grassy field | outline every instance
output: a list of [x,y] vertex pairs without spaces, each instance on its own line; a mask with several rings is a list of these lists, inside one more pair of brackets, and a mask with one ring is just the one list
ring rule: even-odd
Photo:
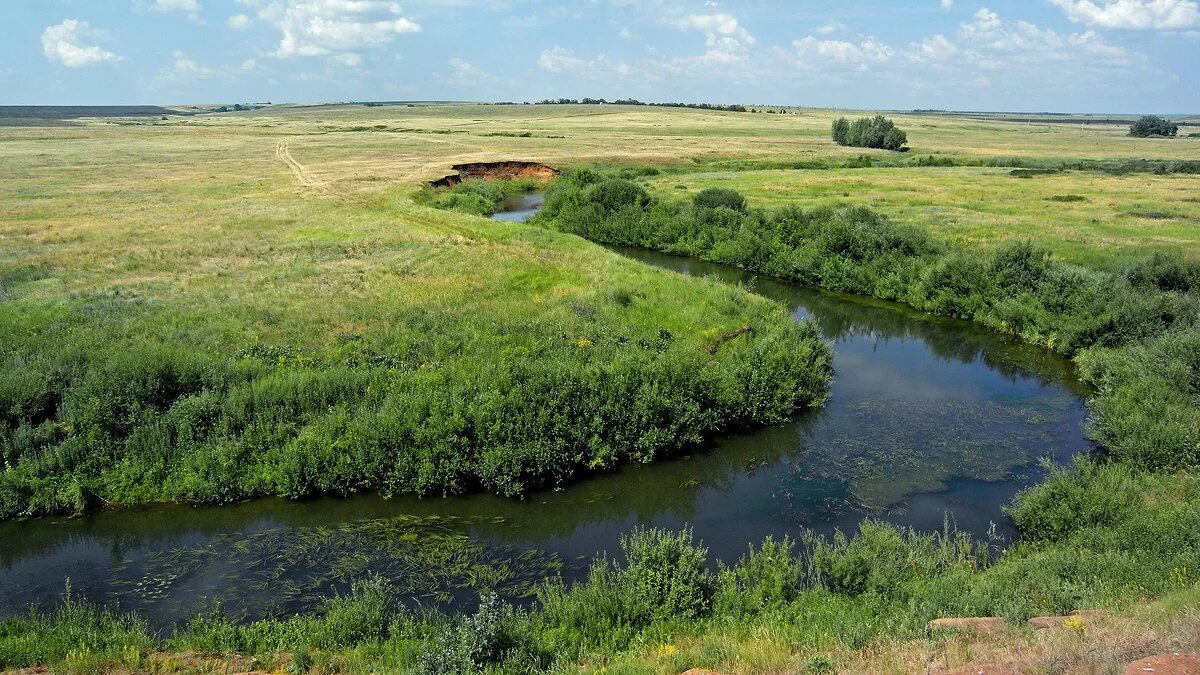
[[[1200,174],[1119,176],[1081,170],[1016,179],[1008,167],[881,167],[824,171],[788,170],[741,170],[774,163],[843,162],[866,155],[882,165],[925,158],[965,163],[1001,160],[1033,164],[1082,161],[1183,160],[1200,157],[1200,139],[1141,139],[1128,137],[1123,126],[1002,122],[921,115],[895,117],[910,137],[910,155],[835,146],[827,136],[835,111],[805,110],[786,115],[589,106],[323,106],[161,120],[95,120],[70,127],[1,129],[7,240],[25,231],[35,242],[49,225],[60,237],[79,228],[78,209],[103,208],[106,220],[89,222],[88,248],[100,229],[118,237],[144,225],[151,214],[137,212],[153,204],[157,232],[170,236],[161,223],[186,219],[193,229],[260,219],[264,227],[314,205],[292,202],[296,188],[275,150],[281,140],[305,170],[303,186],[309,198],[334,195],[368,201],[406,194],[421,182],[443,176],[455,162],[524,158],[563,166],[584,163],[655,164],[671,172],[650,184],[662,193],[682,185],[693,191],[717,184],[745,192],[753,205],[852,203],[878,206],[895,220],[924,227],[947,240],[980,244],[1026,237],[1070,261],[1103,268],[1118,266],[1148,250],[1200,250]],[[56,192],[57,172],[70,168],[71,200]],[[25,255],[19,239],[6,255]]]
[[[488,605],[469,618],[402,612],[383,586],[363,586],[314,615],[238,626],[201,618],[166,641],[150,636],[143,622],[77,604],[0,623],[0,668],[52,663],[66,671],[223,669],[233,653],[259,655],[263,669],[368,672],[374,670],[529,672],[531,665],[573,672],[667,673],[702,664],[730,672],[888,672],[897,663],[959,665],[980,654],[1024,649],[1033,664],[1112,670],[1129,654],[1194,645],[1200,523],[1197,329],[1197,175],[1079,170],[1017,178],[1013,166],[1192,159],[1199,141],[1131,139],[1118,127],[898,115],[914,149],[911,155],[838,148],[827,137],[834,110],[781,115],[615,107],[429,106],[279,108],[163,120],[96,119],[51,126],[0,126],[0,518],[157,500],[226,501],[264,494],[490,490],[510,495],[626,461],[650,461],[721,432],[778,421],[799,406],[820,404],[829,354],[813,332],[747,291],[645,268],[579,238],[649,245],[974,320],[1072,354],[1096,390],[1093,432],[1116,462],[1063,469],[1014,504],[1011,515],[1026,539],[1002,553],[964,537],[909,533],[870,523],[856,536],[790,548],[769,542],[717,574],[691,535],[642,530],[625,540],[623,564],[600,561],[580,587],[546,586],[532,612]],[[419,205],[416,192],[458,162],[514,159],[605,167],[557,182],[541,225],[513,225]],[[1014,629],[998,644],[923,637],[925,620],[946,613],[1027,616],[1096,606],[1118,610],[1114,623],[1049,638]],[[741,189],[753,208],[692,204],[691,195],[715,186]],[[1183,254],[1128,266],[1156,250]],[[917,167],[929,155],[956,166]]]
[[947,241],[986,247],[1013,240],[1030,240],[1048,248],[1064,260],[1100,269],[1115,269],[1150,251],[1200,250],[1200,176],[1139,174],[1122,176],[1076,171],[1020,178],[1006,168],[974,167],[930,167],[922,168],[872,168],[820,171],[771,170],[736,172],[700,172],[654,178],[649,184],[660,195],[692,194],[709,187],[728,187],[745,194],[753,206],[774,207],[788,204],[821,205],[855,204],[876,207],[894,221],[920,227]]
[[[521,139],[417,133],[329,132],[325,128],[356,125],[363,110],[318,109],[278,116],[252,115],[149,124],[97,121],[69,127],[0,129],[0,277],[3,281],[3,399],[6,470],[0,496],[8,515],[78,509],[84,505],[177,499],[220,502],[257,494],[345,493],[364,488],[455,493],[478,486],[504,493],[565,481],[578,470],[601,469],[623,459],[649,460],[724,428],[771,421],[819,398],[825,374],[816,337],[801,335],[780,309],[748,294],[649,270],[573,237],[420,207],[408,198],[424,179],[442,174],[460,160],[517,154]],[[745,376],[762,349],[798,357],[802,344],[814,347],[813,380],[759,406],[726,380]],[[319,460],[346,465],[313,467],[304,443],[371,436],[393,423],[370,456]],[[470,125],[476,109],[437,108],[396,124]],[[702,347],[746,323],[762,326],[764,340],[740,340],[712,355]],[[423,451],[394,466],[388,439],[407,438]],[[527,401],[563,395],[570,388],[572,400],[550,406],[566,420],[543,416]],[[589,409],[599,430],[588,430],[565,405]],[[626,387],[620,407],[607,408],[608,387]],[[485,456],[460,449],[484,445],[514,448]],[[627,405],[634,389],[643,392],[641,404]],[[525,404],[529,419],[505,407]],[[575,384],[550,384],[561,375]]]

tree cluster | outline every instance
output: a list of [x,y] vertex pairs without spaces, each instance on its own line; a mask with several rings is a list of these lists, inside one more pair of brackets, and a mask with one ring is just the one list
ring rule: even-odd
[[1142,117],[1130,127],[1130,135],[1137,137],[1150,137],[1154,136],[1169,137],[1174,137],[1178,133],[1179,125],[1164,118],[1151,115]]
[[843,117],[833,122],[831,134],[833,140],[839,145],[900,151],[907,143],[906,133],[898,128],[891,120],[881,115],[870,118],[861,118],[852,122]]
[[537,102],[537,105],[606,105],[604,104],[660,107],[683,108],[724,111],[729,112],[748,112],[747,107],[740,105],[726,105],[703,103],[684,103],[680,102],[650,103],[640,101],[636,99],[619,99],[611,101],[601,98],[585,98],[579,99],[559,98],[557,99],[545,99]]

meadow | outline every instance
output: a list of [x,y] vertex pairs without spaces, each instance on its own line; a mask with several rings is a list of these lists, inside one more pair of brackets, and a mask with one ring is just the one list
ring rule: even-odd
[[[1073,125],[897,114],[913,151],[905,154],[837,147],[827,136],[836,111],[791,110],[788,115],[588,106],[329,106],[158,120],[93,120],[65,126],[0,126],[0,273],[4,474],[0,478],[0,514],[7,517],[161,500],[228,501],[269,493],[290,496],[375,490],[518,494],[627,461],[652,461],[739,428],[770,424],[823,399],[829,351],[812,330],[746,290],[644,268],[584,240],[655,248],[974,321],[1072,355],[1095,390],[1091,431],[1109,455],[1057,470],[1008,509],[1024,539],[1003,551],[955,532],[916,533],[874,523],[831,540],[754,543],[739,564],[716,568],[691,534],[638,529],[577,587],[548,582],[527,611],[485,598],[476,614],[454,617],[405,611],[382,580],[359,586],[315,614],[240,625],[204,616],[164,639],[136,618],[76,602],[0,622],[0,668],[52,663],[65,671],[223,668],[233,663],[298,671],[676,672],[696,665],[731,672],[891,672],[937,660],[958,666],[980,653],[1014,648],[1033,661],[1112,670],[1131,652],[1195,646],[1200,519],[1197,332],[1199,276],[1194,139],[1132,139],[1117,125]],[[528,159],[573,169],[549,187],[546,210],[530,225],[503,224],[435,206],[423,186],[457,162]],[[990,643],[924,633],[926,620],[950,614],[1003,615],[1014,627]],[[1031,615],[1106,606],[1115,618],[1050,639],[1014,626]]]

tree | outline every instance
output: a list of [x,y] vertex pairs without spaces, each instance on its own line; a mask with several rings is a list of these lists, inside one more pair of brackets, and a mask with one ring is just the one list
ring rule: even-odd
[[1142,117],[1130,127],[1130,135],[1137,137],[1149,137],[1153,136],[1170,137],[1177,136],[1179,125],[1161,117],[1150,115]]
[[833,142],[843,146],[848,145],[848,139],[850,128],[850,123],[845,117],[841,117],[833,122],[831,134]]
[[906,133],[901,130],[889,119],[881,115],[870,118],[860,118],[851,123],[841,117],[832,124],[831,133],[832,139],[840,145],[892,150],[897,151],[902,150],[907,142]]
[[907,137],[905,132],[894,126],[885,135],[883,148],[894,151],[901,151],[907,143]]

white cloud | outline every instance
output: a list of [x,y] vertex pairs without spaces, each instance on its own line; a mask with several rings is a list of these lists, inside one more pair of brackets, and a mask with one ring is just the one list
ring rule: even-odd
[[250,72],[256,70],[258,66],[256,59],[247,59],[242,62],[241,66],[241,70],[245,72]]
[[242,14],[239,14],[228,17],[227,24],[231,29],[238,30],[246,30],[250,25],[252,20],[249,16]]
[[386,0],[242,0],[243,4],[259,8],[258,17],[281,32],[280,42],[272,55],[280,58],[330,56],[339,62],[353,61],[355,57],[346,55],[365,49],[379,47],[389,43],[398,35],[419,32],[421,28],[419,24],[404,16],[398,3]]
[[68,18],[61,23],[46,28],[41,36],[43,51],[46,58],[68,67],[80,67],[119,60],[117,55],[99,47],[82,44],[83,41],[96,34],[87,22]]
[[792,43],[800,63],[808,65],[817,60],[842,64],[862,69],[873,63],[884,63],[895,54],[895,49],[870,37],[864,39],[856,43],[839,40],[819,40],[811,35]]
[[828,35],[845,30],[847,26],[835,20],[830,20],[815,30],[815,32],[821,35]]
[[643,76],[654,80],[660,73],[673,76],[704,75],[737,80],[744,83],[755,79],[759,72],[749,67],[750,51],[756,40],[739,22],[735,16],[725,13],[707,14],[677,15],[669,22],[681,29],[702,31],[705,36],[705,51],[698,55],[645,61],[639,70]]
[[448,64],[451,68],[450,82],[460,86],[474,86],[482,83],[490,79],[488,73],[458,57],[449,58]]
[[918,43],[911,43],[904,54],[911,60],[919,62],[942,62],[954,56],[959,50],[958,46],[941,34],[937,34]]
[[135,11],[151,11],[163,13],[178,13],[185,14],[191,20],[197,23],[204,23],[201,15],[202,5],[200,0],[133,0],[133,7]]
[[156,87],[165,87],[186,85],[226,75],[219,70],[203,66],[191,58],[186,53],[177,50],[173,54],[172,65],[162,68],[152,83]]
[[149,5],[153,10],[164,12],[172,12],[197,13],[202,9],[199,0],[154,0]]
[[1138,82],[1159,80],[1147,57],[1110,43],[1094,30],[1064,34],[1024,21],[1004,19],[993,10],[980,9],[954,32],[934,35],[901,48],[867,36],[854,40],[823,39],[812,35],[794,41],[790,50],[779,49],[774,52],[778,61],[804,71],[812,77],[842,86],[852,83],[890,87],[905,82],[902,96],[925,91],[924,97],[941,96],[961,97],[965,91],[976,91],[989,97],[1001,93],[1015,98],[1060,95],[1066,91],[1089,93],[1100,87],[1135,87]]
[[947,11],[952,10],[954,5],[954,0],[941,0],[940,5],[942,10]]
[[1050,3],[1062,9],[1071,21],[1094,27],[1116,29],[1147,29],[1178,30],[1190,28],[1200,24],[1200,4],[1193,0],[1097,0],[1049,0]]
[[576,56],[574,52],[560,46],[556,46],[541,53],[537,62],[538,67],[544,71],[557,74],[566,73],[578,75],[591,79],[596,79],[611,75],[622,76],[627,75],[632,71],[627,64],[614,62],[606,55],[602,54],[593,59],[586,59]]

